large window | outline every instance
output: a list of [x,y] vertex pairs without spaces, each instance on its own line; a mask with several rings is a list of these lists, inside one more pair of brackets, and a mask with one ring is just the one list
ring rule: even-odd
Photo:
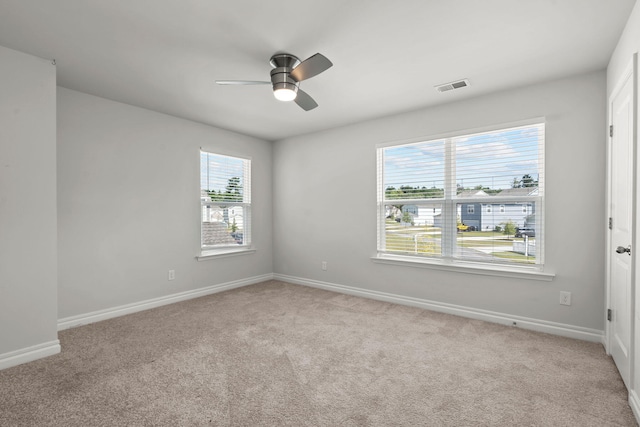
[[220,249],[229,248],[248,247],[250,243],[251,215],[251,164],[250,160],[200,151],[201,187],[201,248],[203,252]]
[[545,128],[543,123],[537,122],[508,128],[417,142],[386,146],[378,148],[378,256],[401,256],[409,260],[418,257],[424,261],[459,263],[488,263],[513,267],[522,266],[539,266],[543,263],[544,141]]

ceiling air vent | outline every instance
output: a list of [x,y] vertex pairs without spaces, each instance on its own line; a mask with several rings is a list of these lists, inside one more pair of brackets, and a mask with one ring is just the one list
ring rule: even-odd
[[452,90],[457,89],[463,88],[469,86],[470,84],[468,79],[463,79],[461,80],[452,82],[439,85],[435,86],[436,89],[440,92],[444,92]]

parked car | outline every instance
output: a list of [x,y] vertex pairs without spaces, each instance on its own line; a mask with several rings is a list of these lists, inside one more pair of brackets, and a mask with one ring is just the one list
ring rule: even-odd
[[473,226],[468,226],[464,224],[458,224],[457,226],[457,230],[458,232],[467,231],[475,231],[475,227]]
[[524,228],[517,228],[515,233],[515,237],[522,237],[526,236],[531,237],[535,237],[535,230],[536,229],[523,227]]

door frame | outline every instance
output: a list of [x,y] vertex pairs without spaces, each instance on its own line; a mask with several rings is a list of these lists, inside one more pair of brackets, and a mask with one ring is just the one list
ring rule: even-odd
[[[639,257],[636,253],[638,237],[639,210],[637,204],[638,199],[637,195],[638,187],[638,160],[639,151],[637,145],[637,133],[638,113],[637,104],[638,54],[634,53],[631,60],[618,80],[608,100],[607,109],[606,182],[606,219],[611,218],[611,207],[612,199],[611,195],[612,151],[612,138],[609,131],[609,127],[613,121],[612,103],[629,79],[632,79],[633,119],[631,141],[633,153],[632,178],[632,222],[631,245],[632,249],[631,270],[631,287],[630,291],[631,297],[629,319],[630,324],[629,385],[629,391],[637,389],[634,379],[635,367],[634,359],[636,355],[635,325],[636,313],[635,307],[636,289],[636,267]],[[611,324],[607,318],[607,311],[611,306],[611,264],[613,256],[613,246],[611,242],[611,232],[607,223],[606,227],[605,262],[605,305],[603,314],[605,325],[605,333],[604,342],[606,353],[610,355],[612,335]]]

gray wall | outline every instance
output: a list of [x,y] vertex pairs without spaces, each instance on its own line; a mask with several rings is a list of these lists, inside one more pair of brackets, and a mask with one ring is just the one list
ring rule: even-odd
[[[272,273],[272,210],[271,187],[272,145],[268,142],[59,87],[58,94],[58,134],[59,318],[75,316],[223,283]],[[253,241],[257,250],[254,254],[197,262],[194,257],[199,254],[200,234],[199,147],[209,151],[252,158]],[[176,280],[167,281],[168,269],[175,269]]]
[[[604,210],[593,209],[604,200],[605,164],[604,160],[606,85],[604,71],[508,91],[300,137],[271,143],[58,87],[56,107],[55,69],[49,62],[0,47],[1,72],[0,95],[0,316],[0,355],[56,342],[56,320],[274,272],[301,278],[356,287],[599,330],[603,330],[604,284]],[[546,270],[557,275],[551,283],[371,263],[376,250],[375,144],[511,122],[541,116],[547,118],[547,167]],[[253,238],[257,253],[197,263],[195,257],[199,251],[199,149],[253,158]],[[572,307],[558,305],[559,290],[573,292]],[[167,269],[176,269],[176,281],[167,281]],[[321,271],[321,261],[328,261],[328,271]],[[56,169],[56,108],[57,112],[57,174]]]
[[57,310],[56,181],[56,69],[49,61],[0,47],[0,368],[8,354],[27,349],[48,353],[59,351],[56,329]]
[[[605,197],[605,72],[597,72],[493,94],[472,99],[276,142],[274,146],[274,270],[277,274],[384,292],[603,331],[604,284],[604,210],[598,209]],[[542,116],[546,117],[546,271],[557,274],[552,282],[485,276],[373,263],[370,258],[376,254],[376,144],[512,122]],[[560,290],[572,292],[572,306],[559,306]],[[328,271],[321,271],[321,261],[328,261]]]

